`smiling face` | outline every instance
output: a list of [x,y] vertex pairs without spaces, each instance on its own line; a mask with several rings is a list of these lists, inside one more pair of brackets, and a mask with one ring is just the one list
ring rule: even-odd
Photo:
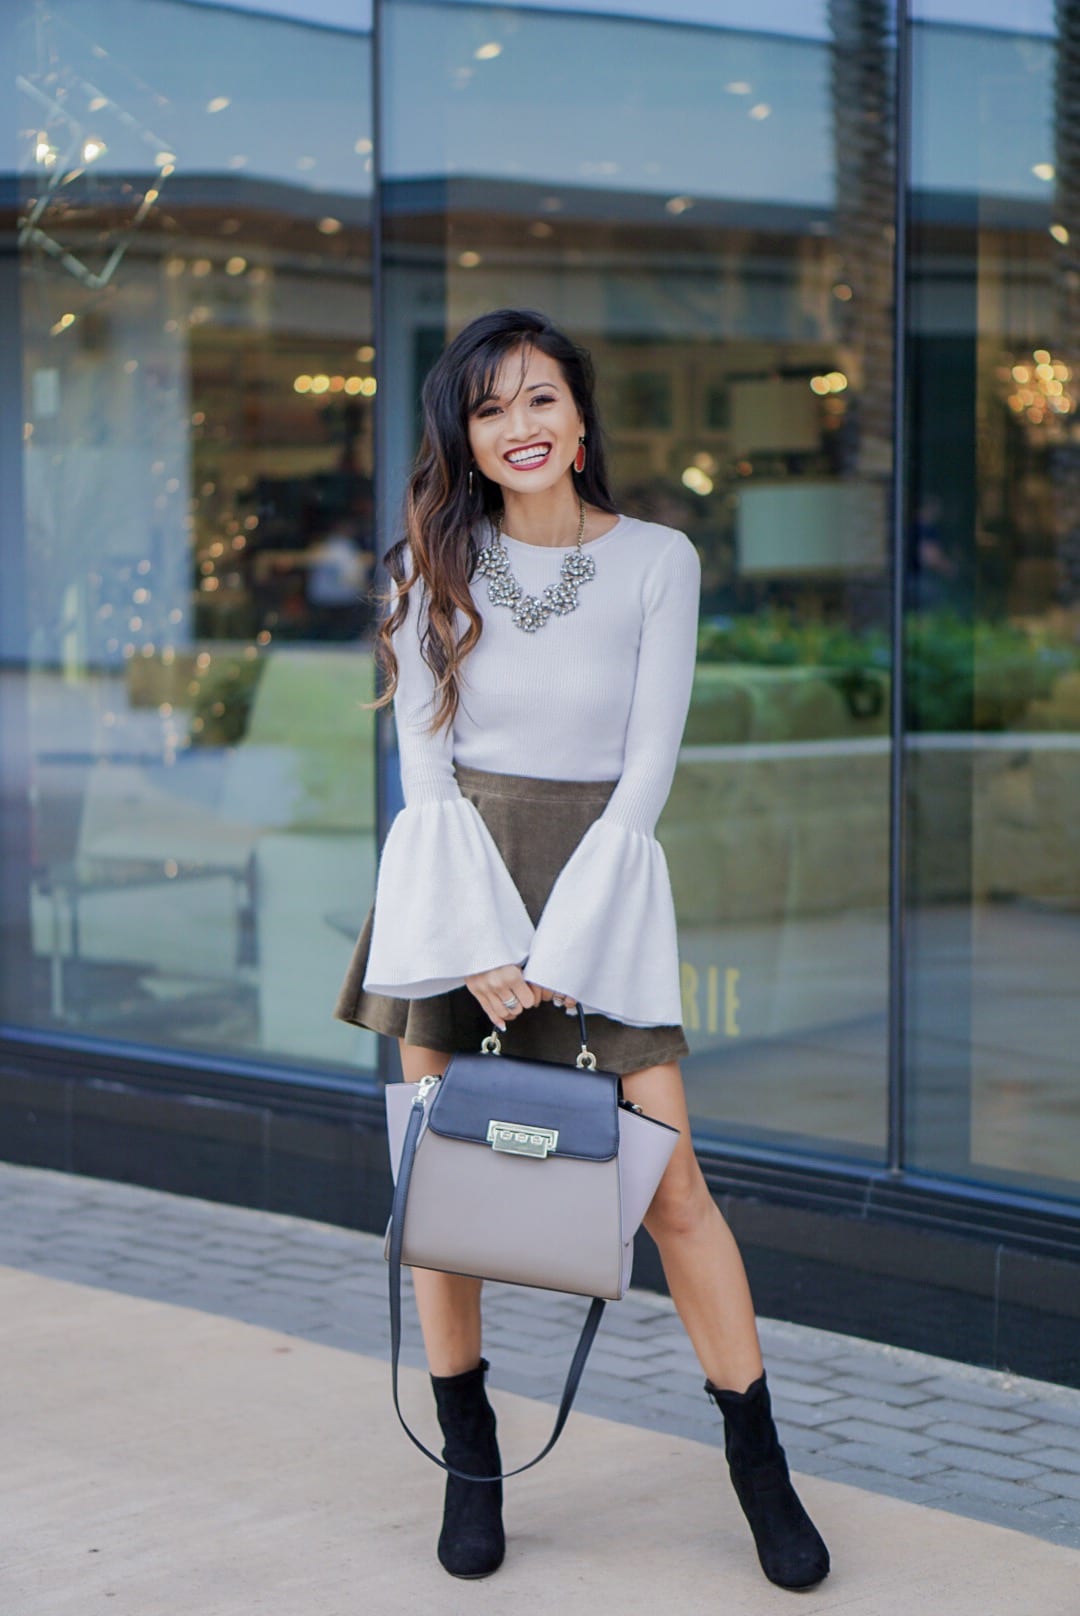
[[496,376],[492,395],[480,400],[468,419],[469,443],[479,471],[512,495],[550,489],[571,475],[571,468],[585,425],[559,363],[530,345],[508,353]]

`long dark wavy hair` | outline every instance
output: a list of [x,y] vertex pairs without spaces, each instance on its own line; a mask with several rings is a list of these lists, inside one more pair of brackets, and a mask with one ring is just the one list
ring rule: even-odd
[[[386,553],[385,564],[397,588],[381,597],[380,605],[391,607],[380,624],[375,645],[376,663],[383,676],[383,692],[369,707],[379,708],[393,700],[399,669],[390,638],[408,616],[411,590],[422,580],[429,609],[420,649],[434,676],[437,702],[430,728],[433,733],[453,723],[459,700],[459,675],[464,659],[480,640],[483,624],[469,589],[479,548],[473,533],[501,511],[503,490],[474,467],[472,495],[468,488],[472,454],[468,437],[468,418],[493,391],[500,366],[507,356],[521,349],[523,374],[532,348],[557,361],[583,420],[587,451],[584,473],[573,473],[575,487],[587,503],[616,515],[608,480],[603,434],[594,397],[595,379],[591,357],[537,310],[504,308],[477,317],[450,342],[428,374],[421,393],[423,436],[405,494],[403,532]],[[455,608],[464,613],[469,624],[459,639],[456,634]],[[410,549],[414,571],[406,578],[405,547]]]

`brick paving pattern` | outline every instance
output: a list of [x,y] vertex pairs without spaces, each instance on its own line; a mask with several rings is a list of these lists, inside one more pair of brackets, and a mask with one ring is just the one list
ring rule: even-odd
[[[1067,1546],[1080,1547],[1080,1392],[789,1323],[762,1318],[759,1328],[781,1436],[794,1469],[1009,1527]],[[0,1264],[215,1313],[372,1356],[389,1356],[385,1270],[381,1238],[276,1214],[189,1199],[143,1188],[0,1163]],[[722,1423],[703,1390],[703,1376],[670,1300],[638,1289],[608,1308],[578,1394],[579,1409],[618,1421],[722,1446]],[[587,1304],[581,1299],[491,1283],[485,1287],[485,1353],[492,1362],[491,1385],[555,1403]],[[422,1368],[425,1360],[414,1309],[408,1305],[403,1362]]]

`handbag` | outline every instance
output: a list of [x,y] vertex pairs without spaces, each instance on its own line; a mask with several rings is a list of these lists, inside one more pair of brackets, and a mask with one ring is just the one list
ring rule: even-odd
[[[445,1471],[470,1480],[502,1480],[536,1465],[554,1446],[566,1422],[607,1301],[622,1298],[631,1280],[634,1238],[672,1154],[680,1132],[622,1098],[619,1074],[599,1070],[587,1043],[585,1013],[578,1004],[581,1049],[574,1066],[502,1055],[496,1031],[483,1038],[479,1053],[454,1053],[443,1074],[385,1086],[394,1195],[384,1250],[389,1266],[393,1402],[409,1440]],[[401,1264],[590,1296],[592,1301],[571,1361],[551,1438],[535,1459],[498,1477],[469,1477],[438,1458],[411,1432],[399,1405],[398,1374],[401,1335]]]

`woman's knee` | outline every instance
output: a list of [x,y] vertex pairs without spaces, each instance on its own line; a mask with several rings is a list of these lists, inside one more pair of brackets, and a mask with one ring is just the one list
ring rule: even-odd
[[398,1042],[403,1078],[405,1082],[417,1082],[424,1076],[430,1074],[442,1075],[450,1059],[450,1054],[417,1045],[408,1044],[400,1037]]
[[647,1231],[656,1240],[692,1235],[717,1215],[718,1211],[695,1159],[690,1165],[680,1164],[662,1179],[644,1220]]

